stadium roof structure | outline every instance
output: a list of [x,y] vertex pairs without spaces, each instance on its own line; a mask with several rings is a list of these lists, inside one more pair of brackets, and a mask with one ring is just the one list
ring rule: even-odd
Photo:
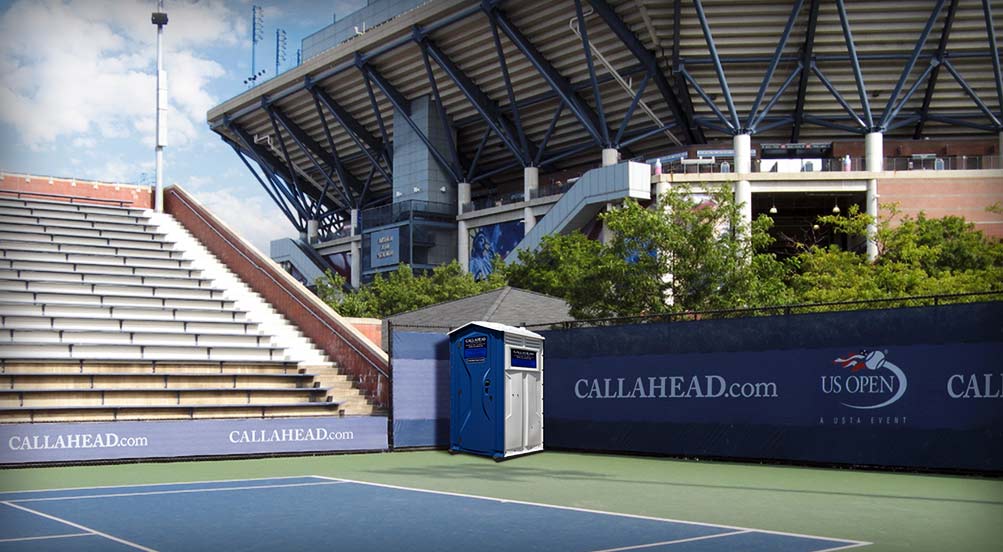
[[[208,111],[208,123],[235,151],[301,233],[309,220],[319,220],[322,234],[330,235],[348,224],[350,210],[392,203],[394,126],[404,123],[414,128],[451,180],[491,188],[522,178],[522,167],[535,166],[546,172],[596,164],[601,149],[615,148],[623,158],[663,155],[680,146],[726,140],[737,134],[753,134],[753,139],[786,142],[847,138],[877,131],[899,138],[991,136],[1003,131],[1003,84],[997,40],[1003,3],[997,0],[666,0],[433,0],[371,29]],[[410,99],[432,97],[438,115],[455,130],[451,152],[436,149],[409,116]]]

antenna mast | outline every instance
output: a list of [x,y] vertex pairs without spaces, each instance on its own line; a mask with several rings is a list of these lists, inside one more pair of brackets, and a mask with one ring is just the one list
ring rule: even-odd
[[250,87],[253,87],[257,79],[264,75],[265,70],[258,71],[256,65],[256,50],[257,44],[263,40],[263,11],[262,6],[252,5],[252,44],[251,75],[243,82]]
[[286,31],[282,29],[276,29],[276,42],[275,65],[275,71],[274,75],[277,76],[280,72],[280,64],[286,61],[286,52],[287,40]]
[[168,24],[168,17],[164,9],[164,0],[158,0],[158,11],[151,14],[151,23],[157,26],[157,83],[156,106],[156,145],[155,149],[156,159],[156,182],[154,207],[159,212],[163,212],[163,149],[167,146],[166,132],[167,90],[166,73],[163,69],[162,54],[162,42],[163,28]]

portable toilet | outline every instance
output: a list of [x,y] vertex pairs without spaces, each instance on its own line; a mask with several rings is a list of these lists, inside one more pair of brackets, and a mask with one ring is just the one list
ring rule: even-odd
[[475,321],[450,331],[451,402],[450,453],[465,452],[493,457],[497,461],[513,456],[543,449],[543,336],[525,329],[496,323]]

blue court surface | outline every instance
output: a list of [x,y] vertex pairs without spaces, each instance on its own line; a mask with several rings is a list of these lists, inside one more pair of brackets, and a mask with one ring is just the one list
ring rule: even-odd
[[863,542],[651,518],[310,476],[304,477],[0,493],[0,551],[183,550],[263,550],[534,551],[645,551],[700,552],[742,550],[747,551],[812,552],[842,550],[870,544]]

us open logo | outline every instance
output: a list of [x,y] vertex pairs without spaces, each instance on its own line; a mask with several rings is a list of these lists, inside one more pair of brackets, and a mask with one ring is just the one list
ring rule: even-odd
[[843,406],[855,409],[867,410],[883,408],[897,402],[907,390],[907,379],[905,373],[897,366],[887,359],[887,351],[863,351],[834,359],[833,364],[842,370],[849,370],[849,374],[844,372],[821,377],[821,389],[824,394],[837,396]]

